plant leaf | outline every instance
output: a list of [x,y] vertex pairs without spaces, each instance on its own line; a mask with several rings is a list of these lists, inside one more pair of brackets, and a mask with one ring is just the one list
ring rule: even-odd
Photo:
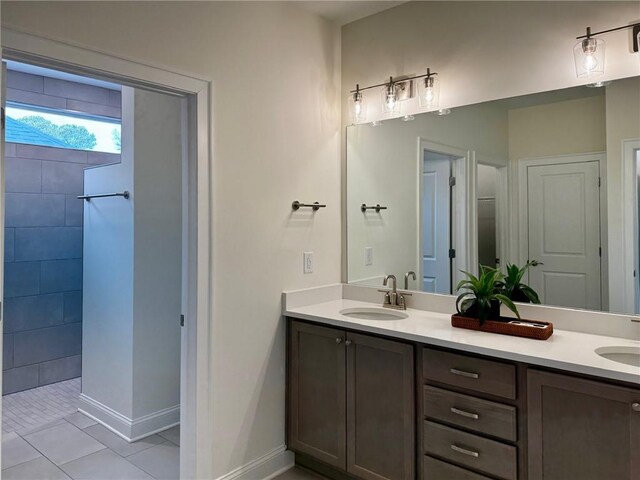
[[512,301],[512,300],[501,294],[497,294],[496,293],[495,298],[500,301],[516,315],[519,320],[521,318],[516,306]]

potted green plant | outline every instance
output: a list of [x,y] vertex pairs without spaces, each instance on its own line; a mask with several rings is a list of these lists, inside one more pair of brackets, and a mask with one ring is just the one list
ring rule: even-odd
[[506,274],[503,279],[499,282],[499,289],[503,295],[515,302],[541,304],[538,294],[531,287],[521,282],[523,277],[529,268],[543,264],[535,260],[527,262],[522,268],[514,264],[507,264],[506,269]]
[[477,318],[481,325],[488,319],[500,320],[500,304],[503,303],[520,319],[519,313],[514,303],[497,288],[505,277],[500,271],[494,268],[480,265],[480,273],[478,277],[466,271],[461,272],[467,276],[467,279],[461,280],[457,286],[457,291],[464,290],[456,299],[456,308],[459,315],[472,318]]
[[[546,322],[521,320],[519,312],[516,306],[510,298],[503,293],[505,274],[494,268],[481,265],[479,277],[463,271],[467,278],[459,282],[457,289],[460,293],[456,300],[456,306],[457,314],[452,315],[451,323],[454,327],[540,339],[547,339],[553,332],[553,325]],[[500,317],[500,307],[502,303],[513,312],[518,319]]]

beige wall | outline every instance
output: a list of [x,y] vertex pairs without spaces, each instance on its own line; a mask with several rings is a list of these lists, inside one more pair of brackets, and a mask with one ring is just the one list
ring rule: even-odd
[[513,162],[530,157],[541,157],[606,151],[605,108],[605,96],[601,95],[531,107],[510,109],[508,113],[509,119],[509,157]]
[[[636,1],[620,2],[600,1],[468,2],[410,2],[344,26],[342,40],[342,81],[345,106],[348,92],[358,83],[362,86],[377,84],[392,76],[426,73],[427,66],[438,72],[441,83],[441,106],[450,107],[580,85],[587,82],[576,77],[572,51],[576,36],[583,34],[587,26],[604,29],[640,20],[640,3]],[[610,33],[606,37],[606,70],[604,79],[627,77],[640,74],[640,63],[637,56],[629,54],[629,32]],[[419,109],[410,102],[405,105],[405,114]],[[379,110],[379,94],[374,99],[374,110]],[[345,107],[343,118],[346,125],[349,113]]]
[[[340,281],[340,84],[340,33],[333,25],[286,2],[15,2],[2,2],[2,20],[5,25],[181,72],[189,72],[212,80],[212,110],[214,247],[212,346],[213,378],[211,400],[213,411],[213,452],[202,452],[213,461],[216,478],[264,455],[285,443],[285,354],[284,325],[280,317],[280,294],[284,290]],[[290,205],[293,200],[326,202],[329,206],[312,217],[306,212],[292,215]],[[315,252],[315,274],[303,275],[302,257],[304,251]]]

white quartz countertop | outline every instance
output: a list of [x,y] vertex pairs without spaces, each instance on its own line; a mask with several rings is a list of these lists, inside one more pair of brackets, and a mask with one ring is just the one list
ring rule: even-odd
[[367,308],[381,306],[373,303],[345,299],[326,302],[286,309],[284,315],[327,325],[431,345],[438,346],[546,367],[632,383],[640,385],[640,368],[628,365],[604,358],[595,353],[596,348],[608,346],[625,347],[640,347],[640,341],[555,329],[553,335],[547,340],[536,340],[451,327],[450,314],[411,309],[404,310],[408,318],[397,320],[364,320],[347,317],[339,313],[343,309],[360,307]]

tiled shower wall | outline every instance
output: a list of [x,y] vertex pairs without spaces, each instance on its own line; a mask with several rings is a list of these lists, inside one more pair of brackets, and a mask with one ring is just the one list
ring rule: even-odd
[[[83,193],[83,170],[89,166],[119,162],[120,155],[8,143],[5,149],[5,253],[3,395],[76,377],[81,376],[82,330],[82,238],[83,202],[75,197]],[[120,118],[120,92],[99,87],[17,72],[9,71],[7,81],[7,100],[20,103]]]

